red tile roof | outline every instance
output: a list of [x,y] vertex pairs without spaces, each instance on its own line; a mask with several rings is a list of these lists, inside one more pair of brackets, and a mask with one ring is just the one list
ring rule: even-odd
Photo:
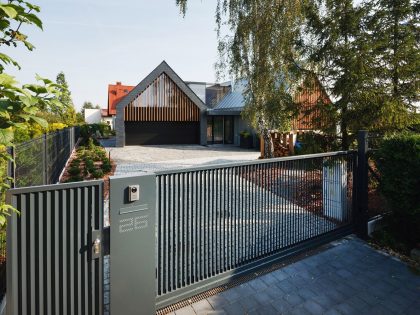
[[115,85],[111,84],[108,85],[108,114],[111,115],[116,115],[116,106],[120,100],[121,101],[134,87],[135,86],[122,85],[121,82],[116,82],[116,84]]

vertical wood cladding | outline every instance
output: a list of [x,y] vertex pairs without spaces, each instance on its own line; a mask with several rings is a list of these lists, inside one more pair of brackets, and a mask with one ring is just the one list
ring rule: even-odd
[[176,84],[164,73],[154,81],[124,109],[124,121],[199,121],[200,117],[200,110]]
[[300,106],[298,117],[292,122],[292,130],[308,130],[321,129],[323,122],[320,106],[322,106],[330,102],[330,101],[326,93],[317,79],[311,79],[311,81],[304,84],[301,91],[295,96],[295,100]]

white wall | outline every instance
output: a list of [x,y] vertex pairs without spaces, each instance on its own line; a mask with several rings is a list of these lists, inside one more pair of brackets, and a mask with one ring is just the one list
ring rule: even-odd
[[85,109],[85,110],[84,114],[85,122],[89,124],[100,123],[102,119],[101,114],[101,109]]

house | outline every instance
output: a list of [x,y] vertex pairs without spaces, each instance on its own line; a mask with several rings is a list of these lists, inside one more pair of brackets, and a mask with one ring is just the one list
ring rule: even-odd
[[[240,81],[234,83],[228,82],[217,84],[202,82],[183,81],[167,63],[164,61],[148,75],[136,86],[122,85],[120,81],[115,85],[108,85],[108,115],[114,120],[116,133],[116,146],[155,144],[222,144],[239,145],[241,132],[245,130],[255,136],[253,128],[240,117],[245,104],[243,94],[244,84]],[[323,90],[318,89],[310,92],[304,91],[297,96],[307,108],[313,106],[319,98]],[[306,114],[301,113],[295,124],[295,128],[304,129],[308,119]],[[309,124],[306,129],[311,128]]]

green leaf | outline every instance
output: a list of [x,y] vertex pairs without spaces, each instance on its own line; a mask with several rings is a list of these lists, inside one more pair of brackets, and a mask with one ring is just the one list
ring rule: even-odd
[[0,53],[0,60],[6,64],[11,64],[15,66],[20,70],[21,68],[17,62],[7,55],[2,53]]
[[6,5],[1,4],[0,6],[0,10],[1,10],[10,18],[14,19],[17,15],[18,13],[13,7]]
[[41,29],[43,29],[42,21],[34,14],[30,13],[31,14],[26,14],[25,16],[28,20],[29,21],[34,24]]
[[12,129],[10,128],[6,128],[8,129],[0,129],[0,144],[7,146],[11,145],[11,144],[13,140],[14,134]]
[[2,214],[0,214],[0,226],[2,226],[6,223],[6,219],[4,215]]
[[48,122],[44,119],[36,116],[32,116],[31,119],[41,126],[41,127],[46,128],[48,127]]

